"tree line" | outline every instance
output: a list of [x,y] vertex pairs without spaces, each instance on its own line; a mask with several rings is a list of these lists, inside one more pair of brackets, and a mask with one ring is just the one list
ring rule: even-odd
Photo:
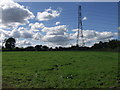
[[104,42],[100,41],[99,43],[95,43],[92,47],[88,47],[84,46],[85,47],[79,47],[78,45],[69,47],[55,47],[55,48],[44,46],[46,45],[38,45],[34,46],[22,47],[17,47],[15,46],[16,42],[15,38],[10,37],[10,38],[4,40],[4,43],[3,41],[4,46],[2,46],[2,51],[63,51],[78,50],[83,50],[81,51],[88,50],[96,50],[111,51],[119,51],[120,45],[120,41],[118,40],[111,40],[107,42]]

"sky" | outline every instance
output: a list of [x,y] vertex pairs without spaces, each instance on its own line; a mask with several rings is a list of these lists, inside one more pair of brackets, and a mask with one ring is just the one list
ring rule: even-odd
[[22,2],[44,2],[42,1],[47,2],[119,2],[119,0],[15,0],[13,1]]
[[[0,40],[1,44],[3,42],[5,38],[14,37],[16,40],[16,46],[22,47],[29,46],[33,46],[43,44],[41,45],[46,45],[50,47],[54,47],[59,46],[67,47],[76,44],[76,40],[78,23],[78,6],[81,5],[82,9],[82,14],[83,30],[83,34],[86,47],[87,46],[91,46],[95,43],[97,43],[100,41],[104,41],[102,42],[108,41],[112,39],[117,39],[118,33],[118,3],[116,2],[14,2],[10,0],[6,0],[1,3],[0,4],[0,9],[2,12],[0,20]],[[79,36],[79,45],[81,45],[81,40],[82,40]]]

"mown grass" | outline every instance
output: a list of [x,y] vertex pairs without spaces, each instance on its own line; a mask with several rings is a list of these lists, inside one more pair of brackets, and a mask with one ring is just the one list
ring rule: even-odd
[[[48,51],[42,52],[3,52],[2,57],[3,55],[3,83],[11,85],[12,87],[21,88],[110,88],[117,87],[118,85],[117,81],[118,57],[118,53],[112,52],[92,52],[68,51],[54,51],[52,52]],[[3,88],[5,87],[4,85]]]

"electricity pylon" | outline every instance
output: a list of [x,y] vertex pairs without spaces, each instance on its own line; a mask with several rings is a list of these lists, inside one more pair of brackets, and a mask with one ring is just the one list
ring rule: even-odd
[[83,36],[84,38],[83,33],[82,18],[81,7],[79,4],[78,9],[78,30],[77,37],[76,46],[79,46],[79,40],[80,36],[81,38],[81,45],[80,46],[83,47],[84,47],[85,43],[84,44],[84,40]]

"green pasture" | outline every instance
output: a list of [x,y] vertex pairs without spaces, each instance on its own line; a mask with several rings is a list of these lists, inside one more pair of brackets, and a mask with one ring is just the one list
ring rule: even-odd
[[2,55],[2,62],[3,84],[3,88],[111,88],[118,87],[117,78],[118,70],[117,72],[118,66],[118,53],[114,52],[104,52],[78,51],[43,51],[39,52],[36,51],[32,52],[3,52]]

